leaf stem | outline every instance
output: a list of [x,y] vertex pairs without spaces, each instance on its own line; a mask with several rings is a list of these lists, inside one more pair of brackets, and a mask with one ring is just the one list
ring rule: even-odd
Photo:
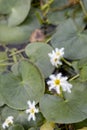
[[15,52],[9,55],[10,56],[12,56],[20,53],[25,51],[25,49],[21,49],[21,50]]
[[79,77],[79,74],[76,75],[70,79],[68,80],[71,81]]
[[87,16],[87,13],[83,3],[82,0],[79,1],[79,2],[82,8],[84,15]]
[[64,58],[62,58],[63,62],[69,66],[71,66],[73,65]]
[[0,66],[4,66],[13,65],[15,63],[13,62],[11,63],[1,63]]
[[66,124],[65,125],[65,129],[68,130],[68,128]]

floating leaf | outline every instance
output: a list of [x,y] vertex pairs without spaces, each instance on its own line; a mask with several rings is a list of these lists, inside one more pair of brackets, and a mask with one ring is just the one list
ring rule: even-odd
[[68,2],[68,0],[60,0],[62,1],[58,0],[55,0],[52,4],[51,6],[55,8],[56,8],[66,5]]
[[14,26],[18,25],[24,21],[29,12],[31,5],[31,0],[19,0],[21,1],[15,0],[0,0],[0,14],[3,14],[8,16],[7,19],[7,21],[8,25],[13,26]]
[[30,130],[39,130],[39,128],[31,127],[33,128],[27,129]]
[[35,12],[37,12],[33,9],[32,8],[26,20],[19,26],[11,27],[5,24],[6,25],[0,24],[0,42],[3,44],[9,44],[7,43],[11,44],[14,43],[12,44],[16,43],[14,44],[22,43],[29,40],[30,35],[33,30],[39,27],[39,24],[37,19],[35,15]]
[[87,129],[87,119],[85,120],[84,120],[81,122],[80,122],[73,124],[74,128],[77,130],[79,130],[83,128],[84,127],[86,127]]
[[43,124],[40,128],[40,130],[54,130],[54,125],[55,127],[54,123],[50,122],[47,122]]
[[52,46],[55,48],[57,47],[58,48],[64,47],[65,49],[65,57],[72,60],[81,59],[87,57],[87,52],[86,54],[87,48],[87,31],[84,31],[82,32],[79,30],[77,28],[73,21],[74,20],[68,19],[70,20],[67,20],[59,25],[57,31],[54,35],[51,41]]
[[[64,7],[64,5],[67,5],[68,1],[69,0],[60,0],[62,1],[58,0],[56,0],[52,3],[51,8],[51,9],[48,14],[48,17],[51,22],[54,23],[58,24],[59,22],[64,20],[65,18],[66,20],[66,15],[68,11],[68,9],[63,10],[63,8],[60,12],[60,8]],[[58,9],[59,9],[59,10],[58,11]],[[55,21],[55,19],[56,19],[56,20]]]
[[19,74],[18,69],[18,65],[20,64],[17,63],[15,64],[11,67],[11,70],[15,76],[18,76]]
[[87,0],[80,0],[82,1],[84,6],[85,6],[86,11],[87,13]]
[[23,126],[22,126],[18,124],[13,126],[12,126],[7,129],[9,130],[24,130]]
[[75,81],[77,82],[73,82],[73,87],[71,93],[65,93],[64,96],[65,100],[59,97],[60,96],[48,95],[49,94],[43,95],[45,96],[41,99],[40,103],[40,107],[41,111],[46,119],[50,121],[52,121],[58,123],[73,123],[81,121],[87,118],[87,93],[86,95],[87,91],[87,83],[80,83],[80,81]]
[[51,64],[50,61],[50,57],[49,59],[48,53],[50,53],[53,49],[51,46],[45,43],[32,43],[34,44],[29,44],[25,49],[25,51],[27,55],[30,59],[30,60],[36,64],[41,71],[43,75],[44,73],[45,79],[47,77],[53,72],[54,68]]
[[82,66],[87,66],[87,57],[78,61],[78,68],[80,69],[84,67]]
[[[52,5],[50,11],[48,12],[48,16],[49,20],[53,23],[58,24],[66,19],[70,18],[74,18],[73,19],[76,23],[78,26],[79,27],[83,26],[84,28],[84,23],[83,19],[84,15],[81,8],[80,8],[79,4],[75,6],[75,5],[70,7],[70,5],[69,0],[60,0],[62,1],[58,0],[55,0]],[[73,1],[72,2],[73,4]]]
[[20,74],[20,78],[18,75],[18,77],[12,74],[13,73],[8,73],[1,75],[0,76],[1,83],[0,86],[0,91],[3,96],[5,100],[5,103],[11,107],[17,109],[23,109],[27,108],[27,101],[29,100],[33,101],[34,99],[37,103],[43,95],[44,93],[44,83],[43,78],[41,74],[37,68],[36,66],[29,62],[24,60],[19,63],[19,70],[18,70]]
[[87,130],[87,127],[84,127],[80,129],[76,129],[79,130]]
[[80,71],[80,75],[81,81],[87,81],[87,66],[83,66],[83,67]]
[[4,104],[4,100],[0,92],[0,106],[3,106]]
[[25,111],[20,111],[12,109],[6,106],[7,107],[3,107],[3,110],[1,112],[1,119],[0,124],[2,124],[7,117],[11,115],[12,116],[14,117],[14,124],[18,124],[22,125],[25,129],[27,129],[31,127],[36,127],[41,126],[44,120],[44,119],[41,113],[38,113],[36,116],[36,121],[30,120],[32,121],[28,121],[28,116]]

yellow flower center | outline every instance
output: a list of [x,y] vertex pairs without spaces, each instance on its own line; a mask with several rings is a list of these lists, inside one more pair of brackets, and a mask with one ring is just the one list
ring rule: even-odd
[[9,124],[7,125],[11,124],[11,121],[10,120],[6,120],[6,124]]
[[55,80],[55,85],[60,85],[60,80],[58,79]]
[[35,113],[34,109],[31,109],[31,112],[32,114]]
[[59,56],[60,54],[60,52],[55,53]]

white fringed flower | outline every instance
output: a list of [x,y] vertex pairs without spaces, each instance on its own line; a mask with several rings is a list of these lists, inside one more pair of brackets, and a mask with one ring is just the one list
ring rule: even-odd
[[39,111],[35,106],[35,102],[34,100],[31,104],[31,101],[28,101],[27,103],[29,107],[26,111],[27,114],[29,114],[28,119],[29,122],[32,118],[34,121],[36,120],[35,113],[38,113]]
[[59,48],[55,48],[55,50],[52,50],[52,53],[48,53],[49,58],[50,56],[50,61],[52,65],[58,67],[58,65],[62,65],[61,58],[63,57],[64,53],[64,48],[58,49]]
[[62,87],[62,91],[68,91],[66,92],[71,93],[72,84],[71,86],[70,82],[69,84],[67,80],[68,78],[67,77],[63,77],[61,73],[60,73],[56,75],[50,75],[49,79],[50,77],[50,79],[47,83],[49,86],[49,90],[50,92],[53,88],[59,95],[61,93],[61,89]]
[[5,121],[2,125],[3,129],[5,129],[9,127],[9,126],[13,124],[13,121],[14,117],[12,116],[8,116],[10,117],[7,117]]

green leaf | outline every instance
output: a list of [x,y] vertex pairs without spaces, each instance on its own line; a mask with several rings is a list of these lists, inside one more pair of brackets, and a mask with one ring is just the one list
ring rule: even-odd
[[79,27],[81,28],[81,26],[85,27],[84,24],[84,23],[83,19],[84,15],[81,8],[80,8],[79,4],[75,6],[75,5],[69,8],[68,9],[69,1],[70,0],[60,0],[62,1],[58,0],[55,0],[51,6],[51,8],[49,12],[48,13],[48,17],[51,22],[57,24],[57,25],[61,22],[65,20],[65,19],[72,18],[74,21],[78,26]]
[[4,105],[4,100],[0,92],[0,107]]
[[80,76],[80,79],[82,82],[87,81],[87,56],[86,58],[79,60],[77,65],[78,65],[79,72]]
[[84,127],[80,129],[76,129],[79,130],[87,130],[87,127]]
[[54,10],[62,7],[68,3],[68,0],[60,0],[62,1],[58,0],[56,0],[52,3],[51,8],[51,9],[48,13],[48,17],[51,22],[57,24],[62,21],[66,19],[66,13],[67,13],[69,9],[62,10],[60,11],[58,10],[54,11]]
[[83,66],[83,67],[80,71],[80,75],[81,81],[87,81],[87,66]]
[[12,43],[15,44],[13,43],[17,44],[22,43],[26,41],[29,41],[29,37],[30,37],[32,31],[40,26],[39,25],[39,24],[37,19],[35,15],[36,11],[35,9],[31,9],[31,10],[26,20],[19,26],[12,27],[7,25],[8,24],[3,25],[5,24],[0,24],[0,43],[5,44],[9,44],[7,43],[12,44]]
[[19,124],[9,127],[9,129],[7,130],[24,130],[24,128],[20,125]]
[[78,61],[78,68],[81,69],[84,67],[82,66],[87,66],[87,57]]
[[35,128],[33,127],[29,129],[27,130],[39,130],[39,128]]
[[87,1],[86,0],[82,0],[84,6],[86,10],[86,14],[87,12]]
[[47,122],[43,124],[40,128],[40,130],[54,130],[54,125],[55,127],[54,123],[50,122]]
[[77,130],[79,130],[83,128],[84,127],[86,127],[87,129],[87,119],[85,120],[84,120],[81,122],[80,122],[73,124],[74,128]]
[[51,7],[57,8],[65,5],[68,3],[68,0],[60,0],[62,1],[58,0],[56,0],[52,3]]
[[0,86],[0,91],[5,100],[5,103],[9,106],[16,109],[26,109],[27,107],[27,101],[29,100],[33,101],[34,100],[37,102],[35,103],[39,102],[40,98],[42,97],[44,93],[44,89],[45,87],[43,78],[41,74],[37,68],[36,66],[29,62],[25,60],[19,63],[18,72],[19,70],[20,78],[18,75],[18,77],[12,74],[13,73],[8,73],[1,75],[0,76],[1,83]]
[[4,107],[3,108],[0,114],[1,115],[0,126],[8,116],[13,116],[14,118],[14,124],[19,124],[23,126],[25,130],[26,129],[27,129],[31,127],[38,127],[42,125],[44,120],[44,119],[41,113],[40,112],[37,114],[36,115],[36,119],[37,120],[33,121],[34,120],[28,121],[28,116],[25,111],[20,111],[13,109],[10,108],[6,106]]
[[41,71],[45,78],[47,77],[53,72],[54,68],[51,64],[50,61],[50,57],[49,59],[48,53],[50,53],[53,49],[51,46],[45,43],[32,43],[34,44],[29,44],[25,49],[25,51],[27,55],[30,59],[33,63],[34,62]]
[[77,80],[76,82],[73,82],[73,87],[71,93],[64,93],[64,99],[59,97],[59,96],[50,95],[46,94],[41,99],[40,103],[40,107],[41,111],[46,119],[50,121],[52,121],[58,123],[72,123],[79,122],[87,118],[87,93],[86,95],[87,91],[87,83],[81,83],[81,82]]
[[31,0],[19,0],[21,1],[15,0],[0,0],[0,14],[5,14],[9,17],[7,17],[7,21],[8,25],[13,26],[14,26],[18,25],[24,21],[28,14],[31,6]]
[[20,64],[17,63],[15,64],[11,67],[11,70],[15,76],[18,76],[19,74],[18,69],[18,65]]
[[87,48],[87,31],[83,31],[82,33],[82,31],[77,29],[77,27],[73,21],[73,20],[70,19],[65,21],[59,25],[57,31],[54,35],[51,41],[52,46],[55,48],[59,48],[64,47],[65,49],[65,57],[72,60],[81,59],[87,57],[87,52],[86,54]]

